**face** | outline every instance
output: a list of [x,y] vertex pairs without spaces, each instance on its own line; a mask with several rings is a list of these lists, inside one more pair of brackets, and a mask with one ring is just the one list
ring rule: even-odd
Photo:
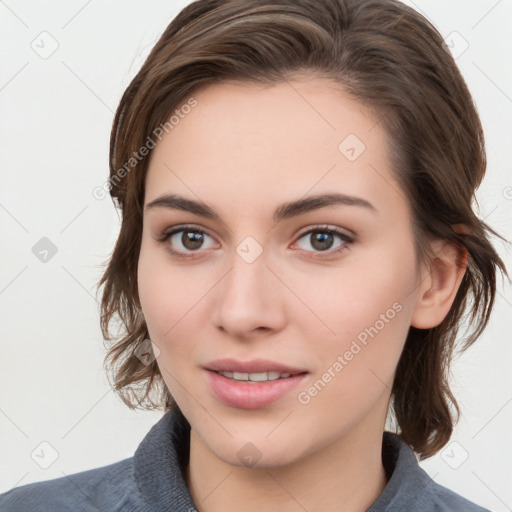
[[[290,463],[318,452],[339,440],[382,432],[394,375],[414,311],[418,279],[409,206],[391,171],[385,135],[377,119],[332,83],[321,79],[302,79],[270,86],[216,84],[195,92],[196,105],[164,136],[153,151],[146,181],[143,233],[138,270],[139,298],[151,339],[160,351],[157,362],[165,383],[201,441],[218,459],[241,466],[248,458],[266,467]],[[203,204],[203,212],[189,208],[193,201]],[[310,198],[331,194],[330,201]],[[171,193],[187,201],[170,201]]]

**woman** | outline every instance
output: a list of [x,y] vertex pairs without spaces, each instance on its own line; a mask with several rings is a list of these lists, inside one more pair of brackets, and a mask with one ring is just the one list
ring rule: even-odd
[[[417,464],[448,444],[459,409],[447,381],[449,363],[466,307],[470,310],[474,328],[464,347],[470,346],[485,328],[494,302],[497,270],[507,271],[487,237],[493,231],[472,212],[472,199],[485,171],[482,128],[467,87],[436,29],[415,11],[394,0],[248,0],[200,0],[189,5],[173,20],[124,94],[115,117],[111,140],[109,191],[124,215],[120,233],[103,279],[102,330],[111,344],[107,361],[113,374],[115,388],[129,407],[165,407],[166,413],[147,435],[132,458],[56,480],[19,487],[0,497],[0,510],[217,511],[221,510],[316,511],[479,511],[486,510],[434,482]],[[388,414],[397,422],[396,433],[385,429]]]

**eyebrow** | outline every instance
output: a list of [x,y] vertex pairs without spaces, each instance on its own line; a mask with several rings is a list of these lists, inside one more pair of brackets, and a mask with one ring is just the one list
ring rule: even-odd
[[[278,222],[319,209],[335,205],[344,205],[361,207],[373,212],[377,212],[377,209],[368,201],[362,198],[339,193],[328,193],[310,196],[293,201],[284,203],[278,206],[274,212],[273,217],[274,222]],[[214,220],[221,221],[219,214],[217,213],[205,203],[189,199],[176,194],[165,194],[148,203],[145,207],[145,211],[157,208],[162,208],[175,209],[189,212],[193,214]]]

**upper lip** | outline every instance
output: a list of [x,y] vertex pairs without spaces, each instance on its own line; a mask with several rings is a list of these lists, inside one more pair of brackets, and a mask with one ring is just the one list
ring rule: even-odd
[[242,373],[256,373],[273,371],[283,373],[295,374],[306,373],[306,370],[292,367],[274,361],[262,359],[255,359],[247,361],[242,361],[229,358],[214,360],[204,366],[205,369],[218,372],[221,371],[226,371]]

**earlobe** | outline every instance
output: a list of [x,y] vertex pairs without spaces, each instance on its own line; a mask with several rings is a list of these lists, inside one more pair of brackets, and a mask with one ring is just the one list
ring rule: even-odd
[[417,291],[417,301],[410,325],[419,329],[427,329],[435,327],[442,323],[453,303],[466,270],[469,256],[467,250],[460,245],[443,240],[434,242],[432,247],[433,255],[427,268],[423,271],[422,279]]

